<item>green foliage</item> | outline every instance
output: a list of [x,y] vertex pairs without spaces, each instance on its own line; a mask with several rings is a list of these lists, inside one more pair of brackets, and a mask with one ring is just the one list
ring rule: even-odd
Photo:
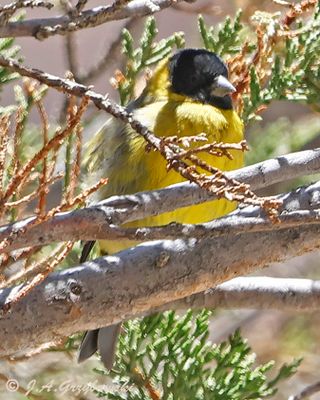
[[[125,324],[125,333],[121,335],[115,369],[110,373],[116,388],[111,392],[96,390],[98,397],[119,400],[134,400],[151,399],[151,390],[159,391],[161,399],[209,399],[226,400],[259,399],[274,396],[281,381],[289,378],[297,369],[300,360],[283,366],[275,373],[273,361],[256,366],[254,354],[237,330],[226,342],[213,345],[208,342],[210,312],[204,311],[196,315],[190,312],[179,318],[173,311],[138,320],[130,321]],[[270,70],[266,71],[267,79],[261,81],[261,69],[250,64],[248,89],[242,96],[244,103],[242,118],[247,122],[259,119],[257,111],[275,100],[299,101],[310,104],[319,111],[319,91],[320,71],[318,54],[320,49],[320,5],[312,16],[304,22],[297,22],[297,35],[290,37],[274,48],[270,56],[272,60]],[[122,34],[122,46],[126,61],[125,73],[115,76],[122,106],[128,104],[135,96],[135,86],[140,75],[149,67],[153,66],[170,54],[174,48],[184,47],[184,37],[182,33],[176,33],[157,42],[157,30],[154,17],[150,17],[146,21],[142,35],[137,46],[129,30],[124,30]],[[318,120],[308,120],[308,124],[293,124],[283,118],[265,127],[257,126],[251,131],[250,140],[253,151],[246,154],[248,164],[300,149],[319,136]],[[246,58],[250,59],[258,48],[252,27],[241,22],[241,11],[232,19],[228,17],[219,27],[208,27],[200,15],[198,22],[199,30],[205,48],[215,52],[227,60],[240,53],[244,40],[248,40]],[[36,100],[43,97],[45,90],[42,86],[29,97],[18,85],[15,89],[16,104],[10,108],[0,108],[0,113],[11,113],[19,108],[23,111],[22,131],[19,146],[19,163],[24,164],[41,146],[41,130],[28,126],[26,134],[24,132],[30,112]],[[279,14],[256,13],[255,18],[269,36],[279,28]],[[1,39],[0,53],[15,58],[19,52],[12,39]],[[76,246],[60,266],[64,268],[78,262],[80,246]],[[63,349],[56,349],[68,353],[78,348],[79,334],[69,338]],[[0,87],[18,77],[0,68]],[[69,169],[72,161],[71,152],[75,142],[70,137],[67,147],[67,163]],[[14,166],[9,164],[4,177],[5,183],[14,175]],[[100,375],[108,375],[105,370],[95,370]],[[49,254],[54,247],[47,246],[44,251]],[[30,192],[37,182],[33,182],[28,188]],[[40,172],[40,163],[34,172]],[[99,255],[97,250],[93,258]],[[69,186],[66,179],[65,187]]]
[[[4,38],[0,40],[0,54],[6,57],[17,58],[18,54],[21,48],[15,45],[14,44],[14,38]],[[20,77],[17,73],[13,73],[2,67],[0,67],[0,91],[2,90],[4,85],[9,83]],[[0,115],[7,114],[11,114],[16,108],[15,104],[7,107],[0,106]]]
[[[244,111],[242,117],[245,121],[261,118],[255,113],[259,107],[268,105],[275,100],[284,100],[305,102],[320,110],[319,82],[320,80],[320,63],[318,55],[320,51],[320,16],[318,8],[309,20],[297,23],[297,29],[299,33],[286,39],[285,45],[275,49],[273,55],[274,59],[270,77],[265,84],[261,86],[254,66],[251,67],[250,74],[250,95],[243,94],[244,106]],[[277,30],[277,25],[278,21],[271,17],[265,21],[265,24],[273,24],[273,29]],[[266,18],[265,14],[260,18]]]
[[[245,61],[250,68],[249,74],[250,78],[249,88],[241,94],[244,105],[241,116],[245,123],[262,118],[258,114],[261,109],[267,106],[274,100],[286,100],[304,102],[313,106],[316,110],[320,110],[319,82],[320,78],[320,63],[318,55],[320,51],[320,15],[319,2],[313,14],[309,19],[297,21],[295,32],[284,40],[281,35],[285,32],[281,26],[282,15],[278,13],[273,14],[257,11],[252,18],[253,22],[260,27],[264,43],[268,42],[268,52],[270,49],[269,61],[266,57],[264,66],[260,64],[256,65],[252,61],[255,57],[255,52],[260,52],[260,56],[265,57],[266,49],[259,48],[259,42],[256,38],[256,34],[251,25],[244,25],[240,22],[241,12],[237,13],[233,22],[228,16],[224,23],[215,28],[206,26],[201,15],[198,20],[199,31],[204,47],[226,58],[240,53],[241,47],[246,41]],[[275,37],[278,41],[276,46],[272,43]],[[281,29],[282,33],[277,36]]]
[[[225,343],[213,345],[208,342],[208,311],[195,315],[190,312],[179,318],[172,311],[140,320],[129,321],[125,325],[125,333],[121,334],[115,367],[109,375],[104,369],[95,369],[97,374],[111,376],[116,387],[113,391],[95,390],[98,397],[116,400],[131,400],[153,399],[152,391],[159,393],[161,399],[213,399],[223,400],[260,399],[274,396],[280,383],[294,374],[301,360],[283,366],[276,372],[272,361],[262,365],[256,365],[254,354],[237,330]],[[253,18],[262,36],[258,39],[254,26],[241,21],[241,10],[232,20],[229,16],[219,27],[208,27],[201,15],[198,20],[198,26],[204,48],[216,52],[232,65],[232,59],[242,64],[240,70],[244,75],[232,75],[241,88],[241,78],[247,85],[241,94],[243,101],[242,117],[246,123],[259,119],[259,110],[276,100],[298,101],[310,104],[316,109],[319,105],[319,29],[319,7],[304,23],[297,21],[295,28],[297,33],[284,39],[279,33],[282,15],[257,12]],[[126,104],[134,98],[134,90],[138,75],[147,67],[154,65],[171,53],[173,46],[180,47],[184,45],[181,33],[154,44],[157,32],[154,18],[148,18],[137,49],[129,31],[123,30],[123,51],[127,59],[125,74],[117,79],[121,103]],[[250,134],[251,147],[255,149],[247,155],[248,164],[293,151],[300,150],[319,135],[318,121],[308,121],[308,131],[304,124],[293,124],[283,118],[265,127],[257,126]],[[276,46],[269,38],[278,37]],[[260,51],[262,57],[254,57]],[[265,42],[268,51],[264,53]]]
[[[14,45],[14,39],[12,38],[2,38],[4,39],[0,39],[0,54],[6,57],[16,58],[18,54],[20,49],[19,47]],[[0,67],[0,87],[1,89],[4,84],[6,84],[19,77],[18,73],[13,73],[9,72],[6,68]]]
[[134,40],[131,34],[128,30],[124,29],[122,33],[122,50],[127,58],[125,77],[120,78],[117,83],[121,104],[125,105],[134,98],[134,90],[137,78],[140,72],[144,70],[147,67],[153,66],[170,54],[174,46],[180,48],[184,47],[184,35],[180,32],[175,33],[167,38],[155,43],[155,41],[158,31],[156,27],[155,17],[149,17],[146,21],[142,35],[140,39],[138,48],[134,48]]
[[[208,342],[210,312],[205,310],[196,315],[189,311],[182,317],[176,316],[174,312],[167,312],[139,320],[130,321],[126,325],[126,333],[121,336],[115,369],[111,374],[118,389],[112,392],[97,391],[97,396],[115,400],[127,400],[131,399],[140,400],[152,399],[151,394],[152,390],[158,392],[162,400],[205,399],[212,398],[216,400],[259,399],[272,396],[276,393],[278,383],[294,374],[300,362],[296,361],[288,365],[282,366],[279,372],[271,379],[267,377],[267,372],[273,369],[275,363],[271,362],[255,367],[255,355],[237,330],[227,341],[215,346]],[[95,370],[100,374],[106,374],[105,370]]]
[[208,28],[205,24],[203,17],[200,15],[198,19],[198,26],[201,37],[205,48],[218,54],[221,56],[228,54],[235,54],[239,52],[241,48],[241,34],[243,30],[243,26],[240,21],[241,17],[241,10],[237,12],[233,22],[229,16],[226,19],[223,24],[220,24],[216,29],[213,27]]

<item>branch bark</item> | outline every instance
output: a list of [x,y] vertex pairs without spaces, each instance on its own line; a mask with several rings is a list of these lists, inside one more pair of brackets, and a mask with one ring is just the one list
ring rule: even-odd
[[40,40],[43,40],[54,35],[62,35],[82,29],[95,27],[107,22],[124,19],[130,17],[140,17],[155,13],[169,7],[174,3],[185,1],[185,0],[133,0],[122,7],[114,6],[116,5],[101,6],[86,10],[77,15],[66,14],[66,15],[48,18],[31,19],[23,21],[11,22],[0,28],[0,37],[19,37],[32,36]]
[[221,308],[230,309],[272,309],[284,311],[290,311],[309,312],[318,311],[320,307],[320,281],[315,281],[308,279],[276,278],[272,277],[260,276],[258,277],[241,277],[232,279],[206,291],[164,305],[151,311],[154,312],[161,312],[170,309],[179,310],[208,308],[209,309]]
[[[214,199],[214,197],[195,184],[181,183],[163,189],[124,196],[114,196],[90,207],[57,214],[52,218],[44,222],[34,225],[35,217],[31,217],[13,224],[0,227],[0,242],[11,235],[16,235],[15,241],[11,241],[5,251],[11,251],[22,247],[42,245],[67,240],[129,239],[136,240],[149,240],[178,237],[189,237],[202,238],[206,236],[213,237],[220,235],[238,234],[244,232],[268,230],[315,224],[320,222],[318,212],[314,210],[320,207],[320,181],[312,185],[294,190],[278,197],[283,202],[282,213],[279,217],[280,223],[275,225],[262,213],[260,207],[249,207],[238,211],[230,215],[206,224],[193,225],[173,224],[163,227],[128,229],[122,229],[115,226],[128,222],[159,214],[192,204],[196,204]],[[282,180],[317,172],[320,166],[320,150],[309,150],[283,156],[234,171],[226,173],[239,181],[252,185],[254,189],[278,182]],[[24,231],[23,235],[15,234],[20,231]]]
[[[192,239],[184,240],[169,240],[150,242],[123,251],[113,256],[102,257],[78,267],[62,271],[51,275],[31,292],[13,306],[10,313],[4,314],[0,320],[0,355],[4,356],[30,348],[30,343],[35,347],[73,333],[77,330],[87,330],[116,323],[140,315],[165,304],[206,290],[232,278],[250,273],[272,262],[279,262],[318,249],[320,245],[320,226],[314,225],[307,228],[289,229],[278,231],[251,233],[201,240]],[[21,287],[4,288],[0,293],[0,304],[4,305],[12,299]]]
[[[79,330],[96,328],[149,312],[167,304],[203,291],[235,276],[252,272],[270,262],[282,261],[320,247],[319,233],[320,229],[316,221],[311,226],[267,232],[234,233],[217,238],[166,240],[146,243],[109,257],[104,257],[78,267],[51,275],[28,295],[14,305],[10,313],[4,314],[0,320],[0,355],[7,355],[30,347],[30,343],[36,346],[73,333],[76,325]],[[177,198],[183,199],[179,206],[211,200],[215,198],[194,184],[185,183],[153,192],[110,198],[100,206],[108,225],[136,219],[177,208]],[[260,187],[300,175],[319,171],[320,158],[319,149],[282,157],[227,174]],[[25,68],[14,62],[0,57],[0,64],[68,93],[88,97],[100,108],[116,116],[128,123],[135,124],[130,115],[104,97],[94,92],[90,88],[37,71]],[[301,209],[305,201],[307,209],[319,203],[319,189],[314,191],[314,197],[307,195],[308,189],[298,189],[298,208],[292,202],[294,210]],[[0,294],[0,305],[8,304],[22,286],[4,289]],[[8,229],[18,229],[24,221],[10,227],[4,227],[2,233],[8,235]],[[141,124],[140,129],[147,139],[151,134]],[[66,218],[71,214],[60,214],[55,220]]]
[[[274,199],[268,199],[260,198],[253,193],[249,186],[228,177],[225,172],[211,167],[206,168],[200,160],[192,159],[195,164],[213,173],[212,177],[207,176],[195,169],[190,169],[187,162],[178,156],[184,152],[178,147],[173,147],[162,138],[158,137],[147,127],[138,120],[133,118],[133,115],[124,108],[112,102],[107,96],[103,96],[91,90],[91,88],[57,76],[51,75],[39,70],[26,67],[20,64],[13,59],[0,56],[0,65],[20,74],[22,76],[26,76],[32,78],[57,90],[91,100],[97,108],[105,111],[114,117],[127,124],[140,135],[144,138],[147,144],[152,148],[158,151],[167,162],[168,166],[180,174],[183,179],[193,182],[202,187],[212,194],[218,194],[220,198],[224,198],[231,200],[248,204],[262,206],[271,219],[275,219],[277,214],[277,209],[280,204]],[[195,163],[199,160],[199,164]]]
[[[22,76],[27,76],[53,88],[61,92],[70,94],[79,97],[88,97],[95,105],[98,109],[103,110],[124,122],[130,124],[132,128],[138,132],[154,148],[159,149],[162,141],[142,124],[138,121],[133,119],[132,115],[126,111],[126,109],[112,102],[107,95],[102,95],[93,91],[91,87],[80,84],[73,81],[55,76],[36,69],[25,67],[13,59],[4,57],[0,55],[0,65],[13,72],[16,72]],[[268,186],[272,184],[294,178],[293,172],[297,176],[301,176],[301,169],[303,169],[305,175],[319,172],[320,164],[320,149],[315,149],[304,152],[293,153],[293,155],[283,156],[261,163],[255,164],[255,170],[253,171],[251,166],[241,169],[242,173],[237,179],[243,182],[250,178],[250,184],[257,188]],[[227,174],[229,179],[235,179],[233,173],[231,172]],[[196,185],[190,185],[195,189]]]
[[12,17],[17,10],[25,8],[43,7],[49,9],[51,9],[55,5],[46,1],[36,0],[21,0],[19,1],[14,1],[13,3],[7,4],[3,6],[0,6],[0,27],[2,27],[6,25],[11,17]]

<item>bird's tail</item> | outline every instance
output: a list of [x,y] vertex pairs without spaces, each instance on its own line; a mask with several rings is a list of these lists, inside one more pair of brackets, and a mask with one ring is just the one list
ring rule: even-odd
[[78,362],[84,361],[90,357],[98,350],[101,356],[101,360],[106,368],[109,370],[112,369],[114,363],[116,346],[118,338],[119,333],[121,328],[121,324],[118,324],[86,332],[83,338],[79,349],[78,358]]

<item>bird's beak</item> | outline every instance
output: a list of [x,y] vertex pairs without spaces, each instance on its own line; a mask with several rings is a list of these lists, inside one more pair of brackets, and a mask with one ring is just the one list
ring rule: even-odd
[[214,81],[212,85],[211,95],[219,97],[222,97],[228,94],[233,93],[236,91],[235,87],[230,83],[228,79],[221,75],[219,75]]

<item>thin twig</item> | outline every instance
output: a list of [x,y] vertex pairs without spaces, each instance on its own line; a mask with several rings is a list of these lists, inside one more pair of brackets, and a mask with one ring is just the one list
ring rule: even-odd
[[144,376],[144,375],[139,368],[135,367],[132,371],[133,379],[139,382],[139,386],[143,386],[146,390],[152,400],[160,400],[161,396],[160,391],[156,388],[154,383],[152,382],[151,382],[150,378]]
[[33,19],[22,21],[10,22],[5,26],[0,28],[0,37],[10,37],[33,36],[38,39],[42,40],[55,35],[63,35],[69,32],[73,32],[81,29],[90,28],[112,21],[124,19],[132,17],[139,17],[149,15],[169,7],[174,3],[185,1],[186,0],[151,0],[133,0],[123,8],[113,9],[112,5],[96,7],[95,8],[83,11],[77,16],[66,15],[49,18]]
[[11,163],[12,167],[12,176],[16,175],[20,167],[20,151],[21,138],[24,127],[25,117],[24,113],[25,115],[26,110],[20,107],[18,108],[16,115],[16,126],[14,131],[13,144],[13,154]]
[[5,115],[1,117],[0,122],[0,199],[3,195],[4,191],[3,182],[5,174],[5,166],[8,149],[9,136],[10,118],[8,115]]
[[[24,249],[17,254],[11,255],[1,261],[0,266],[1,270],[3,271],[7,268],[14,263],[18,262],[18,261],[26,259],[25,261],[30,259],[30,257],[34,255],[36,253],[41,249],[41,246],[33,246]],[[24,267],[25,269],[25,263],[24,265],[23,269]],[[2,280],[5,281],[5,279]]]
[[88,100],[84,97],[81,105],[74,119],[70,121],[66,128],[61,131],[57,134],[30,160],[19,170],[9,183],[5,193],[2,197],[0,203],[3,205],[23,182],[29,174],[39,161],[44,159],[49,152],[53,149],[60,146],[62,141],[71,133],[75,126],[79,124],[80,119],[85,110],[87,106]]
[[[72,164],[72,155],[74,130],[69,136],[66,144],[65,155],[65,171],[64,182],[63,193],[64,199],[68,200],[70,196],[70,184]],[[77,110],[76,97],[74,96],[67,96],[66,101],[66,116],[64,116],[64,120],[66,118],[68,122],[73,118]],[[65,110],[64,113],[65,115]]]
[[9,20],[18,9],[26,8],[43,7],[49,9],[51,9],[55,5],[47,1],[37,0],[18,0],[4,6],[0,6],[0,26],[5,26],[8,22]]
[[[239,143],[226,143],[222,142],[218,143],[218,142],[209,143],[196,147],[191,148],[184,150],[179,149],[179,147],[172,147],[178,153],[174,156],[178,159],[181,159],[190,157],[190,155],[194,155],[203,152],[219,157],[225,156],[230,159],[234,159],[232,155],[229,151],[230,150],[249,151],[249,148],[245,140],[244,140]],[[170,141],[167,137],[163,139],[166,143],[170,145]],[[181,139],[185,142],[188,141],[188,137],[186,137]],[[193,136],[192,139],[196,139]],[[185,147],[184,142],[183,145]]]
[[[39,185],[39,191],[38,212],[41,217],[45,216],[46,206],[46,196],[48,192],[49,183],[48,180],[48,168],[47,163],[48,165],[47,155],[44,156],[42,163],[42,172],[40,176]],[[42,123],[43,143],[43,148],[47,146],[49,138],[48,137],[48,132],[49,126],[48,117],[43,104],[41,100],[35,102],[38,109]]]
[[[2,310],[4,312],[8,312],[14,304],[20,301],[24,297],[33,289],[38,285],[47,277],[49,273],[53,271],[55,267],[61,263],[72,249],[74,242],[68,242],[59,246],[53,254],[49,257],[34,266],[32,270],[36,270],[40,271],[34,276],[32,276],[31,280],[26,284],[9,300],[3,305]],[[8,280],[13,283],[14,283],[22,278],[24,276],[23,273],[21,278],[20,276],[17,278],[13,277]]]
[[82,126],[78,125],[76,129],[75,136],[76,141],[75,146],[75,158],[74,158],[71,170],[70,181],[70,188],[68,191],[70,198],[74,197],[76,188],[77,188],[79,178],[81,169],[81,163],[82,141]]
[[[29,194],[15,201],[11,201],[4,203],[4,207],[7,209],[9,208],[21,206],[21,205],[29,202],[39,196],[39,194],[38,187],[36,190]],[[57,181],[63,178],[63,173],[60,173],[46,180],[46,186],[49,186],[53,184]]]
[[184,179],[194,182],[211,193],[216,195],[220,198],[224,197],[228,200],[242,202],[255,205],[261,205],[272,219],[276,220],[277,209],[281,204],[275,200],[260,198],[255,195],[250,189],[248,185],[241,184],[235,180],[230,178],[223,172],[206,164],[200,160],[192,158],[193,162],[197,161],[197,165],[209,171],[214,174],[211,178],[208,175],[198,172],[194,165],[190,165],[176,157],[177,153],[171,149],[169,145],[162,139],[157,137],[145,126],[139,121],[134,119],[131,113],[124,108],[114,103],[108,98],[90,90],[90,88],[72,81],[47,74],[41,71],[25,67],[14,60],[0,56],[0,65],[1,65],[22,75],[31,77],[58,90],[81,97],[85,96],[91,100],[97,108],[104,110],[116,118],[128,124],[145,139],[149,146],[159,151],[162,156],[167,160],[168,166],[178,172]]
[[[16,224],[14,228],[10,230],[10,234],[5,237],[0,244],[0,252],[1,252],[12,246],[14,242],[18,242],[20,237],[26,233],[30,229],[49,220],[56,214],[83,204],[86,199],[93,193],[103,186],[108,183],[108,179],[103,178],[96,183],[96,184],[89,188],[79,195],[71,199],[60,202],[62,203],[58,206],[53,208],[49,211],[43,216],[38,216],[30,219],[28,224]],[[43,242],[39,244],[45,244]]]
[[[35,216],[0,228],[0,239],[4,239],[16,231],[28,226],[28,233],[15,239],[8,249],[13,249],[30,245],[49,243],[62,238],[73,240],[106,238],[108,234],[119,234],[119,230],[114,226],[156,215],[183,207],[202,203],[206,201],[210,201],[215,198],[194,184],[180,183],[167,188],[146,192],[137,193],[133,195],[114,196],[90,207],[55,216],[52,220],[42,224],[36,229],[32,227]],[[283,156],[227,173],[241,182],[245,182],[256,189],[301,176],[320,172],[320,149],[316,150],[308,150]],[[305,188],[299,188],[282,198],[284,210],[289,212],[315,209],[319,208],[320,185],[316,183]],[[243,224],[242,229],[252,228],[258,220],[250,220],[249,218],[263,217],[252,210],[251,214],[242,209],[238,215],[239,220],[227,216],[213,223],[216,228],[220,227],[226,233],[228,229],[232,229],[230,224]],[[296,224],[300,224],[299,217],[306,218],[307,214],[286,215],[281,213],[280,219],[285,223],[285,219],[290,223],[290,218],[296,218]],[[315,214],[309,213],[310,220],[316,223]],[[261,221],[264,230],[270,223]],[[245,220],[241,220],[241,211]],[[227,223],[223,229],[223,220]],[[56,208],[55,213],[60,212]]]
[[5,6],[0,6],[0,13],[11,12],[15,12],[17,9],[31,7],[29,8],[38,7],[45,7],[49,9],[51,9],[55,5],[47,1],[35,0],[17,0],[9,4],[3,5]]
[[80,13],[82,12],[84,8],[87,3],[88,0],[78,0],[78,1],[75,7],[79,14]]
[[[13,134],[13,152],[10,165],[8,169],[10,174],[11,179],[16,176],[21,166],[21,158],[20,149],[21,139],[24,128],[25,118],[25,114],[26,110],[22,107],[19,107],[16,113],[15,122],[15,128]],[[20,188],[16,188],[18,189],[12,194],[12,201],[17,200],[20,194]],[[11,209],[10,212],[13,219],[15,219],[18,217],[16,211],[16,210]],[[0,213],[1,216],[6,210],[4,206]],[[30,180],[26,176],[25,183],[26,183]]]
[[297,18],[300,15],[304,12],[308,11],[316,6],[317,2],[317,0],[302,0],[302,1],[296,4],[292,3],[290,3],[290,10],[288,11],[283,19],[282,23],[285,27],[289,27]]
[[[44,159],[51,150],[57,147],[60,147],[64,139],[71,133],[75,126],[79,124],[81,117],[86,109],[88,102],[88,98],[84,97],[74,118],[69,121],[67,127],[55,136],[28,162],[18,172],[12,179],[7,188],[5,193],[2,197],[0,203],[3,206],[10,197],[23,182],[34,167],[39,161]],[[26,227],[18,229],[0,243],[0,251],[3,251],[6,247],[12,243],[15,238],[25,232]],[[33,221],[31,225],[35,225],[48,218],[51,216],[50,212],[43,216],[39,214]],[[62,211],[59,207],[57,212]]]

